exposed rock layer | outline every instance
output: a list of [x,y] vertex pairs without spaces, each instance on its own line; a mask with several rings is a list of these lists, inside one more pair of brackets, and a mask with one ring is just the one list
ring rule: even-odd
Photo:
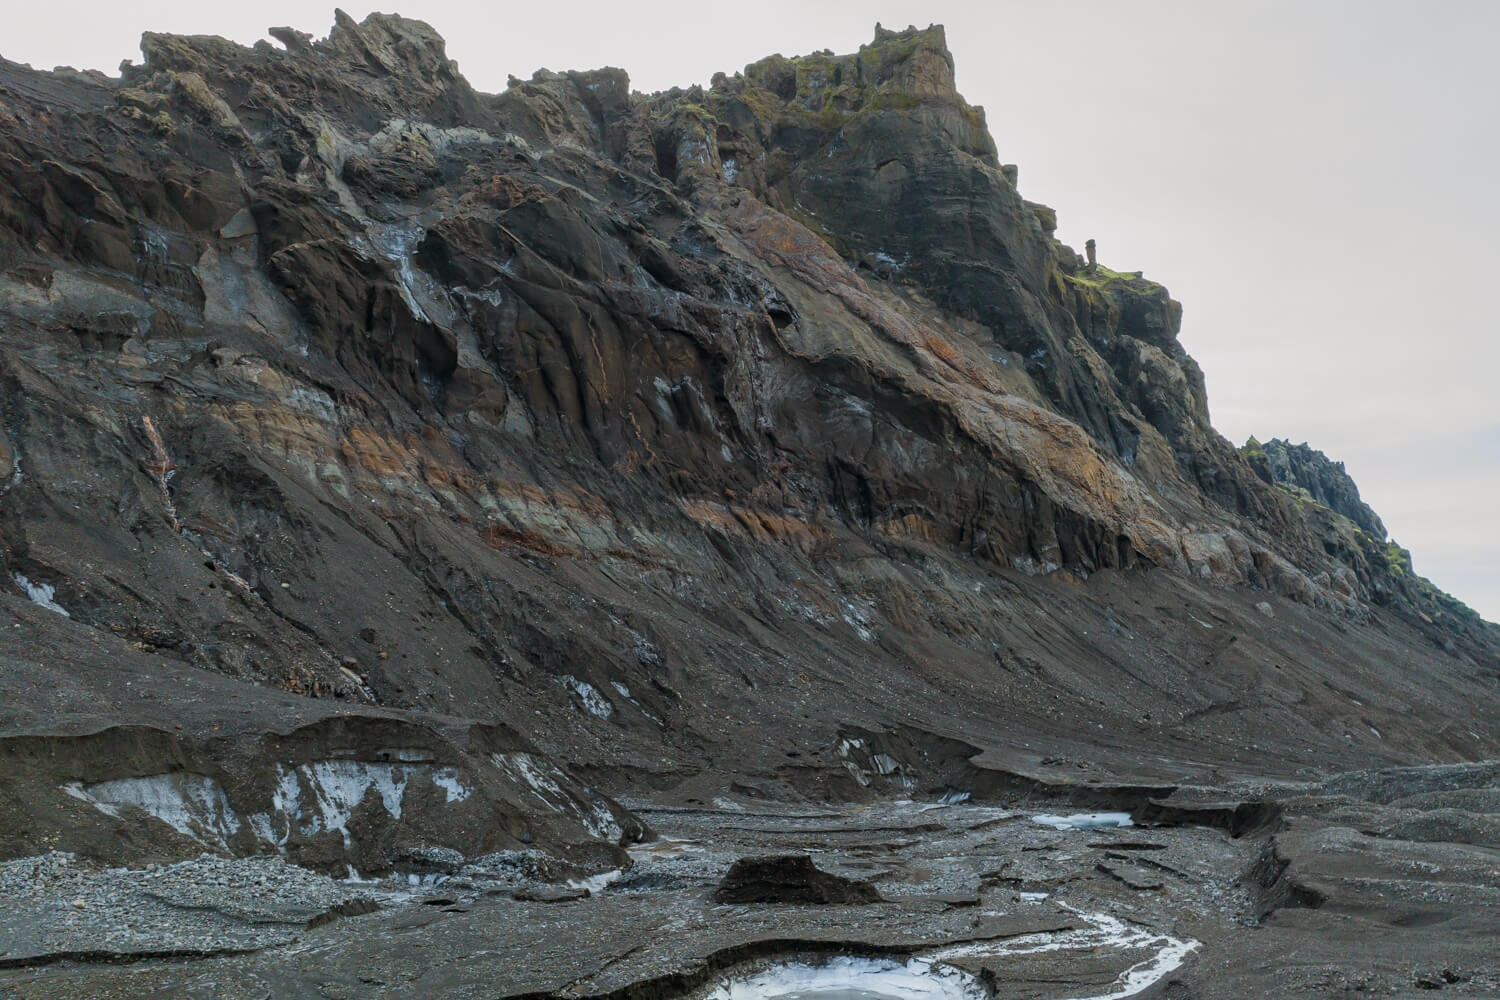
[[[443,845],[462,850],[631,838],[634,822],[586,786],[840,798],[1036,782],[1086,798],[1093,773],[1171,785],[1200,770],[1271,771],[1496,754],[1496,630],[1413,575],[1356,507],[1289,495],[1210,427],[1201,371],[1178,343],[1181,307],[1141,275],[1089,267],[1052,237],[1055,214],[1022,198],[977,109],[958,96],[941,28],[883,33],[853,56],[769,57],[707,88],[637,96],[620,70],[536,75],[493,97],[469,88],[429,26],[395,16],[340,17],[326,40],[278,29],[284,48],[150,33],[121,78],[0,66],[0,455],[14,471],[0,490],[0,564],[17,589],[6,596],[7,750],[39,762],[0,777],[23,817],[6,830],[5,851],[24,854],[82,815],[108,818],[121,780],[169,779],[279,829],[268,801],[282,773],[311,765],[284,719],[301,711],[348,736],[330,759],[365,765],[408,738],[482,792]],[[422,775],[431,826],[372,826],[371,848],[341,849],[326,818],[277,847],[379,868],[413,841],[442,840],[444,787]],[[208,700],[198,731],[178,738],[170,716],[136,724],[135,692],[171,699],[171,685]],[[50,715],[25,691],[40,670],[76,691],[76,716]],[[103,729],[120,764],[57,764]],[[262,851],[267,844],[229,830],[216,849]],[[218,698],[228,677],[248,690],[243,711]],[[172,840],[158,823],[157,854],[198,849]],[[216,735],[214,713],[235,717],[242,736]],[[364,791],[352,810],[381,816]]]

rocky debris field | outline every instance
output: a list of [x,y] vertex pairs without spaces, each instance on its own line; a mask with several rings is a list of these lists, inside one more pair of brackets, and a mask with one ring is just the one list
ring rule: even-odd
[[[1257,832],[1237,836],[1211,825],[1135,823],[1129,813],[1084,814],[1043,800],[999,805],[898,801],[834,808],[726,800],[705,809],[630,801],[657,833],[616,870],[562,869],[538,851],[470,859],[436,850],[411,858],[410,870],[372,881],[337,881],[270,858],[211,858],[140,870],[94,867],[56,853],[0,867],[0,890],[18,902],[0,920],[10,950],[0,957],[0,995],[25,1000],[72,997],[427,997],[733,997],[836,962],[836,978],[951,975],[978,996],[1053,998],[1126,996],[1137,990],[1174,998],[1353,994],[1401,996],[1439,988],[1457,996],[1492,996],[1500,983],[1492,946],[1500,928],[1500,764],[1353,773],[1322,783],[1257,789],[1272,818]],[[777,864],[779,892],[803,902],[724,902],[725,886],[743,885],[743,859],[795,854],[803,864]],[[859,899],[807,898],[806,889],[830,884],[868,886]],[[1249,788],[1183,790],[1182,798],[1224,803]]]

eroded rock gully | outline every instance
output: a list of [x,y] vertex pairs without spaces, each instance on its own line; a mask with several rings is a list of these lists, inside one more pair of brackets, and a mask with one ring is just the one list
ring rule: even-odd
[[[766,58],[703,88],[637,95],[621,70],[536,74],[496,96],[474,92],[421,21],[340,15],[325,40],[277,28],[278,46],[148,33],[121,77],[0,64],[0,598],[0,849],[29,898],[0,942],[0,992],[62,997],[114,990],[260,994],[439,995],[657,996],[705,986],[714,969],[807,949],[914,955],[1039,934],[1031,945],[952,953],[988,983],[1045,995],[1046,935],[1071,935],[1073,985],[1109,992],[1122,970],[1165,953],[1142,925],[1191,950],[1171,989],[1238,996],[1288,940],[1321,942],[1279,989],[1493,988],[1493,970],[1465,949],[1494,928],[1495,781],[1484,764],[1500,743],[1498,632],[1419,577],[1336,463],[1283,442],[1234,448],[1211,428],[1202,374],[1177,340],[1182,307],[1139,273],[1089,266],[1054,238],[1055,212],[1024,199],[979,110],[959,97],[941,28],[882,31],[856,54]],[[821,849],[882,897],[849,913],[711,906],[706,895],[737,857]],[[1085,843],[1029,825],[1026,806],[1131,811],[1147,841]],[[105,900],[140,889],[159,913],[195,911],[197,883],[225,887],[212,927],[167,919],[157,937],[122,924]],[[240,957],[173,965],[194,935]],[[1350,927],[1403,934],[1401,966]],[[580,932],[629,926],[594,951],[563,951]],[[141,960],[128,968],[57,964],[65,957]],[[268,884],[274,913],[231,901]],[[528,970],[478,955],[540,955]],[[389,942],[417,934],[427,960]]]

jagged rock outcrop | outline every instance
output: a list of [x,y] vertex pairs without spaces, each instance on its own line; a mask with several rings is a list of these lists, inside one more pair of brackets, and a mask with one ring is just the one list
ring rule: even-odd
[[[881,33],[857,54],[768,58],[704,87],[638,96],[621,70],[537,74],[493,96],[469,88],[428,25],[388,15],[339,16],[326,40],[277,29],[284,47],[152,34],[119,79],[0,66],[0,438],[12,475],[0,488],[0,565],[27,617],[1,637],[14,664],[39,662],[19,645],[36,630],[70,654],[79,685],[103,684],[96,634],[183,667],[305,697],[503,724],[569,778],[507,816],[555,808],[573,817],[548,838],[564,845],[582,820],[575,785],[672,787],[687,799],[735,781],[788,794],[862,796],[940,780],[931,754],[985,750],[1038,775],[1108,731],[1119,734],[1108,768],[1180,772],[1175,760],[1270,766],[1492,753],[1497,727],[1434,727],[1462,706],[1494,705],[1496,631],[1395,564],[1386,545],[1277,487],[1210,427],[1202,374],[1176,340],[1183,312],[1162,287],[1134,273],[1090,268],[1053,238],[1055,213],[1022,198],[977,109],[958,96],[941,27]],[[852,726],[905,749],[862,758],[843,747]],[[1277,599],[1274,624],[1253,607]]]
[[1359,528],[1378,540],[1386,539],[1386,530],[1378,515],[1360,499],[1358,487],[1347,473],[1343,463],[1334,461],[1305,443],[1300,445],[1274,438],[1263,444],[1252,438],[1242,449],[1259,476],[1269,482],[1290,488],[1292,492],[1319,503],[1354,522]]

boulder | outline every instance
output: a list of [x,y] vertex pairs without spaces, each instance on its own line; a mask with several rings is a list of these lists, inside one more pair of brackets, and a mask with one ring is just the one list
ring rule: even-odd
[[837,876],[818,869],[807,854],[746,857],[736,861],[715,890],[714,900],[723,903],[863,904],[881,901],[881,896],[871,883]]

